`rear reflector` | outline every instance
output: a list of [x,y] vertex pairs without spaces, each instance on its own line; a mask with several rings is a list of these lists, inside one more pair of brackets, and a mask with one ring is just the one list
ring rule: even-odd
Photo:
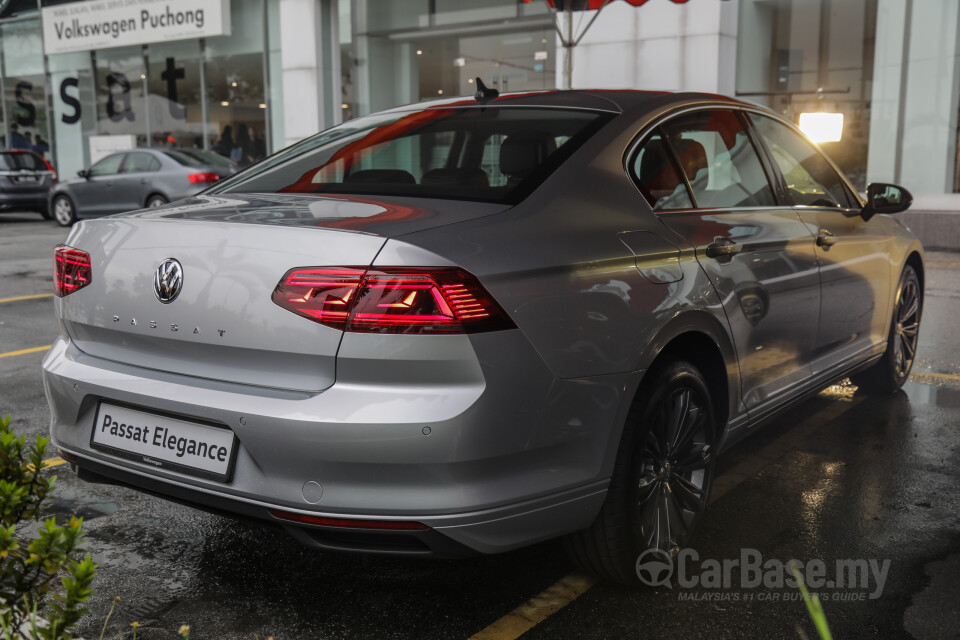
[[406,521],[391,521],[333,518],[302,514],[271,509],[270,514],[276,518],[298,523],[345,528],[391,530],[409,531],[414,530],[426,530],[430,528],[420,522]]
[[60,457],[69,462],[79,462],[79,457],[68,453],[58,448],[57,452]]
[[515,328],[512,321],[472,274],[458,268],[382,268],[366,270],[361,268],[316,268],[294,268],[285,274],[273,293],[272,300],[285,309],[321,324],[346,331],[381,333],[473,333]]
[[63,297],[90,284],[92,277],[91,261],[88,253],[59,244],[55,249],[54,281],[55,285],[55,295]]
[[218,174],[210,172],[202,172],[200,173],[193,173],[188,175],[188,178],[191,184],[206,183],[210,183],[218,181],[220,177]]

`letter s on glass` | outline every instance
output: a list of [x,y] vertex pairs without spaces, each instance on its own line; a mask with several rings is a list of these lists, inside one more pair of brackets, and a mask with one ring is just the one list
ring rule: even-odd
[[66,124],[74,124],[80,121],[82,113],[82,108],[79,99],[66,93],[68,88],[79,88],[79,79],[75,77],[67,77],[60,83],[60,96],[63,103],[74,109],[72,114],[62,113],[61,118],[62,122]]

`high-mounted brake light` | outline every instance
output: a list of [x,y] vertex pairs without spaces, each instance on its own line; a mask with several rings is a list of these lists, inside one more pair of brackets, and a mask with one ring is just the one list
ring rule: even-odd
[[210,172],[202,172],[200,173],[193,173],[188,175],[189,182],[192,184],[207,183],[217,182],[220,178],[218,174]]
[[430,528],[422,523],[411,521],[371,520],[340,518],[334,518],[283,511],[270,508],[269,513],[276,518],[293,522],[333,527],[388,530],[403,530],[407,531],[418,530],[426,530]]
[[55,247],[54,270],[55,296],[63,297],[80,289],[90,284],[92,277],[92,271],[90,257],[88,253],[62,245]]
[[381,333],[472,333],[514,328],[513,322],[473,275],[458,268],[380,268],[374,269],[305,267],[288,270],[271,296],[274,302],[285,309],[321,324],[346,331]]

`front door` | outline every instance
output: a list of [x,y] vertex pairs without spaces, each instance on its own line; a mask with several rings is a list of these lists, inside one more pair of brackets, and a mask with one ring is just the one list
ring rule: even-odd
[[681,115],[660,126],[641,152],[660,152],[664,145],[684,173],[686,188],[661,184],[667,174],[648,162],[655,189],[663,195],[660,220],[695,247],[699,263],[712,282],[725,310],[740,365],[742,398],[748,410],[785,396],[812,376],[809,359],[815,345],[820,296],[814,238],[790,207],[779,206],[766,171],[738,113],[732,110],[711,109]]
[[756,129],[784,178],[788,194],[800,219],[816,238],[821,284],[821,298],[816,347],[812,364],[815,374],[863,359],[864,352],[883,351],[890,322],[891,272],[889,258],[889,236],[882,232],[880,221],[864,221],[860,215],[860,204],[837,172],[814,146],[786,125],[766,116],[751,115]]
[[71,189],[77,212],[80,216],[91,215],[107,215],[123,212],[122,205],[118,200],[114,191],[114,187],[125,153],[117,153],[104,158],[92,166],[86,179],[72,184]]

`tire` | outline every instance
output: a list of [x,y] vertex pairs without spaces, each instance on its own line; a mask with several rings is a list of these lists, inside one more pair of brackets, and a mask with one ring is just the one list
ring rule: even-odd
[[629,585],[640,584],[636,567],[641,554],[655,548],[672,557],[688,542],[708,500],[714,472],[717,422],[705,379],[692,364],[679,360],[670,360],[650,371],[650,381],[642,387],[628,415],[607,494],[600,513],[589,528],[566,536],[565,546],[573,562],[582,570],[604,579]]
[[168,203],[168,200],[163,196],[158,194],[154,194],[147,198],[146,207],[149,208],[161,207]]
[[76,213],[75,208],[70,198],[65,195],[57,195],[52,202],[52,215],[55,221],[62,227],[68,227],[72,225],[76,222]]
[[869,368],[851,377],[851,381],[863,392],[869,394],[891,394],[897,392],[908,378],[915,359],[922,309],[922,292],[917,274],[913,266],[907,265],[902,272],[897,290],[889,334],[887,348],[881,359]]

